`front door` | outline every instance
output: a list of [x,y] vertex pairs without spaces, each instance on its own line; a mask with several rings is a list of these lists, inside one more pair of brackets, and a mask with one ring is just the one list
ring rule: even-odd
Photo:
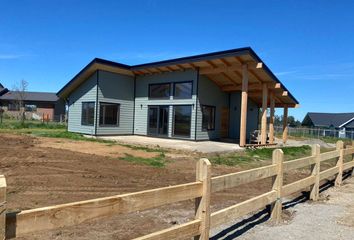
[[224,106],[221,110],[221,124],[220,137],[223,138],[228,138],[229,136],[229,108],[225,107]]
[[169,106],[149,106],[148,111],[148,135],[161,136],[168,136],[168,122],[169,110]]

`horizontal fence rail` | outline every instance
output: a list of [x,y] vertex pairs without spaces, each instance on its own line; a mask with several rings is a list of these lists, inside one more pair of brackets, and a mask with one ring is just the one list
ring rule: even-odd
[[[6,182],[4,176],[0,176],[0,203],[1,211],[0,222],[1,226],[0,239],[5,237],[10,238],[37,231],[54,229],[60,227],[70,226],[101,217],[134,212],[153,208],[186,200],[195,199],[196,207],[194,220],[143,236],[136,238],[140,240],[185,239],[198,236],[198,239],[203,240],[209,239],[210,228],[222,225],[265,207],[271,204],[271,219],[275,222],[280,222],[282,210],[282,198],[286,197],[309,187],[311,188],[310,197],[315,202],[318,198],[320,181],[335,177],[335,186],[341,186],[343,172],[349,170],[353,172],[354,166],[354,146],[345,148],[342,141],[338,141],[334,151],[320,153],[320,145],[313,145],[311,156],[284,162],[283,150],[277,149],[273,151],[273,161],[271,165],[219,176],[211,177],[211,165],[207,159],[202,159],[197,162],[195,182],[125,194],[40,208],[10,213],[6,213]],[[247,200],[212,213],[210,211],[210,198],[213,193],[256,181],[272,177],[272,190]],[[304,167],[311,167],[311,175],[283,186],[283,179],[284,173]],[[320,172],[321,162],[336,158],[336,166]],[[350,160],[345,162],[345,156],[350,156]]]

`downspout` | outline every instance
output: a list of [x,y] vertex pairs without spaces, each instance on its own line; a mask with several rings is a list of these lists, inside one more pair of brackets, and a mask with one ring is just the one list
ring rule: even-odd
[[96,110],[95,114],[96,112],[95,116],[96,114],[95,119],[95,136],[97,136],[97,128],[98,112],[98,96],[99,80],[99,70],[97,70],[96,73],[96,105],[95,110],[96,108],[95,112]]
[[197,69],[196,89],[196,94],[195,111],[195,141],[197,141],[197,122],[198,108],[198,104],[199,88],[199,66]]
[[134,98],[133,113],[133,135],[135,135],[135,112],[136,96],[136,75],[134,75],[134,93],[133,98]]
[[[68,133],[69,118],[69,98],[67,97],[64,99],[65,103],[65,107],[64,105],[65,110],[65,114],[64,117],[65,115],[64,124],[66,119],[66,130]],[[67,107],[67,112],[66,109],[66,105]]]

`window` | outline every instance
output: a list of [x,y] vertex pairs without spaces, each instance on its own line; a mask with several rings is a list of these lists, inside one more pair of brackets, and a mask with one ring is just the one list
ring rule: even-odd
[[216,108],[212,106],[203,105],[202,108],[202,130],[206,131],[211,130],[215,130],[215,112]]
[[182,106],[174,106],[174,128],[173,135],[175,136],[186,137],[190,138],[191,124],[191,114],[192,110],[191,105],[184,105]]
[[25,104],[25,111],[30,112],[36,112],[37,110],[37,106],[32,104]]
[[174,83],[174,98],[185,99],[191,98],[192,96],[192,82],[180,82],[178,83]]
[[120,108],[120,104],[110,103],[100,103],[100,123],[99,121],[100,126],[119,126],[119,120]]
[[168,84],[150,84],[149,87],[149,98],[162,99],[169,99],[170,95],[170,83],[166,83]]
[[15,103],[9,103],[8,106],[8,111],[19,111],[20,109],[19,104]]
[[81,124],[84,125],[88,125],[93,126],[94,124],[94,118],[95,106],[95,102],[82,102],[82,115]]

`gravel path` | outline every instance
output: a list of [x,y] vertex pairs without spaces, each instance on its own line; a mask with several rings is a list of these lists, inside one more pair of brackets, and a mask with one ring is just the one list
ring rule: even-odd
[[234,229],[228,233],[213,239],[239,239],[243,240],[268,239],[276,240],[299,239],[325,240],[354,239],[354,177],[346,180],[340,188],[330,188],[321,194],[321,201],[315,203],[309,201],[295,205],[294,207],[288,209],[287,215],[292,217],[280,225],[273,227],[269,221],[257,225],[244,233],[240,235],[243,230],[239,227]]

